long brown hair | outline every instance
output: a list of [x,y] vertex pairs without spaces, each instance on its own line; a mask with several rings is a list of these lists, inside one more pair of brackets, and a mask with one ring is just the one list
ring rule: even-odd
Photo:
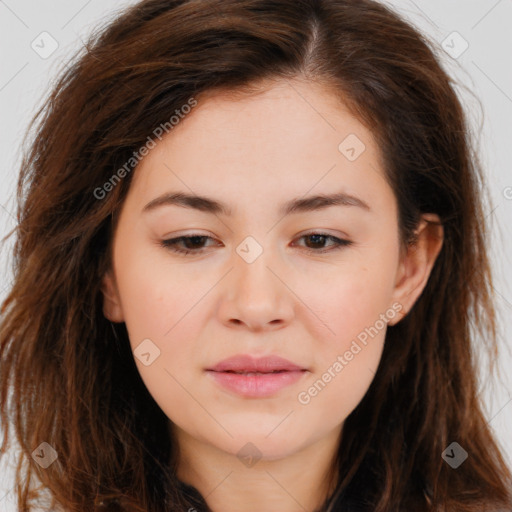
[[[496,358],[496,326],[483,203],[484,179],[465,115],[448,74],[439,63],[433,45],[389,8],[370,0],[145,0],[130,8],[94,34],[75,56],[34,118],[29,150],[24,152],[19,181],[13,286],[3,304],[0,331],[0,407],[5,451],[11,424],[19,445],[16,487],[20,510],[28,510],[47,490],[55,503],[69,511],[95,511],[102,502],[118,510],[175,511],[197,505],[180,492],[176,475],[177,447],[169,435],[168,420],[144,386],[134,362],[124,324],[112,324],[103,316],[100,280],[109,265],[113,223],[136,170],[132,157],[178,110],[205,91],[251,92],[253,86],[268,78],[287,79],[299,77],[325,84],[373,133],[381,150],[386,173],[398,201],[401,244],[413,243],[413,232],[423,212],[438,213],[444,228],[444,243],[423,293],[407,316],[388,330],[381,364],[367,394],[346,420],[337,457],[340,489],[362,489],[371,511],[467,511],[512,509],[511,475],[486,422],[478,393],[473,342],[478,334]],[[470,456],[459,468],[453,470],[440,455],[455,440]],[[44,470],[31,455],[45,441],[59,454],[57,460]],[[38,489],[31,484],[34,476],[41,483]]]

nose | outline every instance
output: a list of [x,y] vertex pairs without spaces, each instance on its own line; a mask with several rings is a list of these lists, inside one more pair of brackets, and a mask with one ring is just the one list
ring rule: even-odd
[[278,264],[277,257],[269,250],[265,250],[253,261],[246,259],[235,252],[233,256],[233,268],[224,281],[219,314],[223,323],[231,328],[236,327],[256,332],[276,330],[284,327],[290,323],[293,317],[296,300],[287,283],[287,276],[282,265]]

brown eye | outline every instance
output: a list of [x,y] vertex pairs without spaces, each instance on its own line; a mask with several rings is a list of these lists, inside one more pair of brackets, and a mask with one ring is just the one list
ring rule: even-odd
[[[183,236],[171,239],[163,240],[161,243],[162,246],[177,253],[185,255],[194,253],[198,254],[202,253],[205,248],[204,244],[209,240],[213,240],[213,238],[205,235],[193,235],[191,236]],[[310,233],[299,238],[310,241],[306,245],[306,250],[313,253],[326,253],[353,244],[348,240],[342,239],[323,233]],[[325,243],[331,240],[332,244],[325,249]]]
[[[202,252],[203,246],[207,239],[213,240],[211,237],[203,235],[195,235],[191,236],[184,236],[171,239],[163,240],[161,243],[162,246],[168,248],[173,251],[179,253],[185,254],[196,253],[198,254]],[[182,244],[185,248],[180,248],[180,244]]]
[[[303,235],[300,239],[310,240],[310,244],[307,244],[306,250],[315,253],[324,253],[339,249],[343,247],[348,246],[352,244],[352,242],[348,240],[342,239],[323,233],[310,233],[306,235]],[[324,249],[325,243],[330,240],[334,243],[329,247],[331,248]]]

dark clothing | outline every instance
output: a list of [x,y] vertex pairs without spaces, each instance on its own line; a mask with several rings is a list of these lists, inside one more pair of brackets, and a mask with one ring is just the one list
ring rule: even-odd
[[[349,497],[345,491],[343,491],[336,497],[332,496],[321,508],[316,510],[315,512],[368,512],[369,509],[364,507],[361,500],[355,497]],[[197,512],[211,512],[203,498],[196,488],[186,484],[180,481],[179,483],[182,491],[187,497],[197,503]]]

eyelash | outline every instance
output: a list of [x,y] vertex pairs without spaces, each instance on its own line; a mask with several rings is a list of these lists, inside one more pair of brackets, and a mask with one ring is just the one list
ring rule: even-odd
[[[191,235],[178,237],[161,241],[161,246],[172,251],[183,255],[187,255],[192,253],[201,254],[204,248],[201,248],[197,250],[192,249],[180,249],[176,247],[178,243],[195,238],[207,239],[211,239],[213,238],[205,235],[193,234]],[[306,248],[306,252],[318,254],[322,254],[338,250],[344,247],[350,246],[353,242],[349,240],[341,239],[325,233],[318,232],[314,232],[301,236],[299,239],[315,236],[321,236],[334,241],[335,245],[328,249],[319,250]]]

